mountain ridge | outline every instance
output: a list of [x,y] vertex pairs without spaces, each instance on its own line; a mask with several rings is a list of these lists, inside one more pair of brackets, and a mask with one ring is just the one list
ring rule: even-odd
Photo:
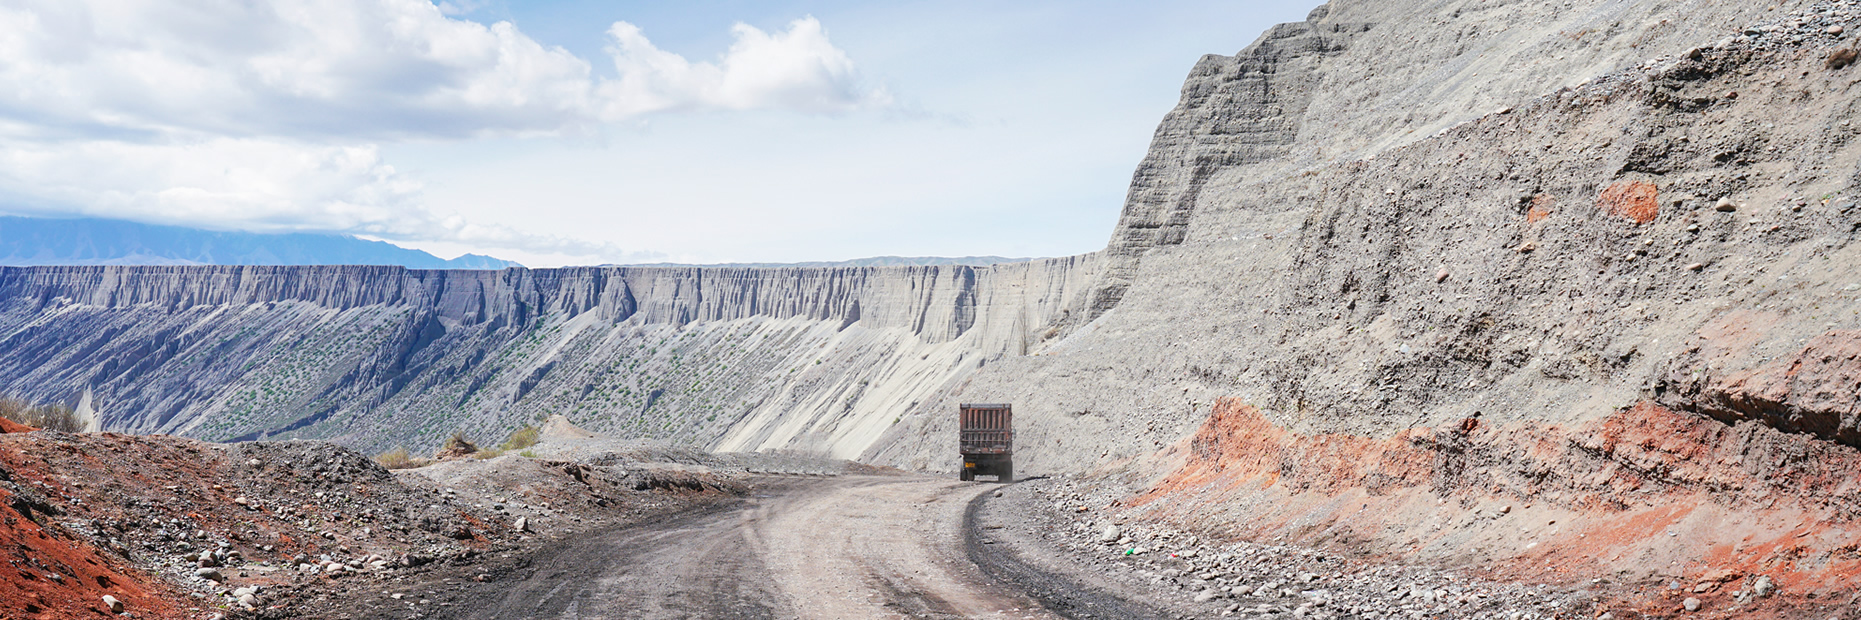
[[787,263],[761,262],[757,263],[721,263],[699,264],[675,263],[647,263],[603,266],[693,268],[819,268],[852,267],[918,266],[950,265],[955,266],[983,266],[1034,261],[1041,259],[1024,257],[1016,258],[997,256],[973,256],[951,257],[925,256],[908,257],[902,256],[878,256],[865,258],[836,261],[810,261]]
[[58,219],[0,215],[0,265],[17,266],[63,265],[394,265],[412,268],[439,269],[503,269],[520,264],[474,253],[447,260],[419,250],[405,248],[383,241],[366,240],[347,235],[310,233],[269,233],[227,232],[95,218]]

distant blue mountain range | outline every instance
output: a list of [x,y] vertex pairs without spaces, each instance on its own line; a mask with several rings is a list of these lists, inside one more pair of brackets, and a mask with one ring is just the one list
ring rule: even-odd
[[522,265],[493,257],[471,254],[448,260],[418,250],[403,248],[386,242],[366,240],[346,235],[297,233],[277,234],[223,232],[104,219],[52,219],[0,216],[0,265],[19,266],[52,265],[394,265],[425,269],[500,269]]
[[687,268],[694,267],[717,268],[795,268],[875,267],[896,266],[939,266],[950,265],[985,266],[998,264],[1028,262],[1036,259],[1023,257],[1017,258],[993,256],[939,257],[917,257],[881,256],[851,260],[784,263],[714,263],[710,264],[654,263],[633,264],[621,266]]

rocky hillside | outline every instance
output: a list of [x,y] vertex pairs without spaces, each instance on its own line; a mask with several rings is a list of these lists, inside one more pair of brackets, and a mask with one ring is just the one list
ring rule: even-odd
[[1748,419],[1850,445],[1859,442],[1844,350],[1861,316],[1851,285],[1857,210],[1852,90],[1860,74],[1827,62],[1832,52],[1851,47],[1855,13],[1844,5],[1708,3],[1681,13],[1661,2],[1578,2],[1551,10],[1523,2],[1339,2],[1315,10],[1309,22],[1276,27],[1238,56],[1203,58],[1134,178],[1131,194],[1083,313],[1051,344],[980,371],[964,386],[908,418],[872,457],[919,468],[948,467],[932,438],[950,432],[944,410],[960,400],[1016,401],[1031,464],[1064,471],[1148,453],[1191,433],[1219,398],[1237,398],[1296,431],[1380,435],[1472,417],[1501,422],[1595,420],[1643,399],[1733,422]]
[[[1532,579],[1613,580],[1685,595],[1727,617],[1751,612],[1764,582],[1811,600],[1851,601],[1860,488],[1846,472],[1861,460],[1860,302],[1861,222],[1855,38],[1861,10],[1854,2],[1715,3],[1625,2],[1377,2],[1336,0],[1302,23],[1277,27],[1236,57],[1206,57],[1191,75],[1180,104],[1158,130],[1080,320],[1035,354],[994,363],[903,421],[866,458],[910,468],[948,469],[949,409],[962,400],[1016,402],[1019,465],[1033,471],[1097,471],[1108,490],[1085,504],[1125,519],[1164,520],[1210,535],[1322,545],[1353,553],[1467,564]],[[1664,593],[1647,613],[1671,614],[1683,597]]]
[[727,449],[795,448],[857,455],[905,411],[993,359],[1023,354],[1072,303],[1067,291],[1081,290],[1098,262],[1088,256],[986,267],[950,266],[811,269],[582,268],[553,270],[423,271],[389,267],[50,267],[0,268],[0,390],[34,399],[79,404],[104,430],[185,435],[223,441],[306,437],[327,438],[368,450],[430,448],[458,429],[486,439],[558,412],[593,430]]

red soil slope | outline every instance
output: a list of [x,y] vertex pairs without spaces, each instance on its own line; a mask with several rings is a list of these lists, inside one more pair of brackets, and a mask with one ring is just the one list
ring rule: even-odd
[[185,598],[166,583],[130,566],[126,561],[87,544],[58,523],[59,511],[43,498],[58,492],[14,464],[34,458],[11,445],[0,449],[0,556],[7,564],[0,568],[0,618],[32,618],[55,619],[112,616],[102,599],[107,594],[123,602],[126,609],[143,618],[170,618],[189,617],[175,602]]

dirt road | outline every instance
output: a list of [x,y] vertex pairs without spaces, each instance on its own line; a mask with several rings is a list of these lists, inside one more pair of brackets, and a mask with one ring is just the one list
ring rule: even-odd
[[740,502],[676,515],[562,544],[536,558],[530,570],[477,588],[460,607],[462,617],[513,619],[695,618],[1055,618],[1032,598],[996,584],[971,561],[964,515],[972,500],[998,486],[919,477],[845,476],[833,478],[766,478],[755,480],[756,493]]

